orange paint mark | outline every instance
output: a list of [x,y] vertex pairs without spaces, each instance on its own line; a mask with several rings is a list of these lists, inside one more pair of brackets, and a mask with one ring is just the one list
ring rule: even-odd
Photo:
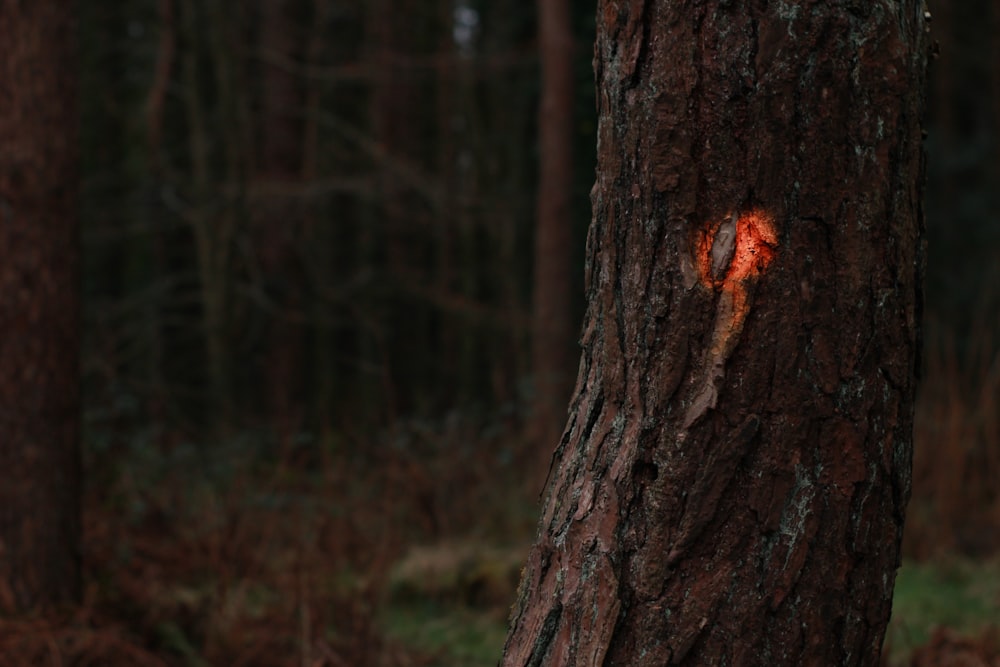
[[696,260],[700,279],[703,284],[708,287],[713,287],[715,282],[711,274],[711,250],[713,243],[721,222],[713,228],[709,229],[702,229],[698,231],[696,241]]
[[740,281],[760,275],[774,258],[777,244],[777,236],[772,219],[761,212],[755,210],[740,217],[737,222],[735,254],[725,281]]
[[688,408],[683,421],[683,428],[688,428],[710,409],[715,407],[718,394],[718,385],[723,376],[726,361],[738,342],[750,307],[750,292],[756,280],[776,256],[778,237],[772,218],[762,211],[755,209],[737,216],[732,215],[713,225],[699,230],[695,242],[696,261],[701,282],[707,287],[721,292],[718,298],[710,345],[704,365],[704,377]]
[[[718,312],[724,316],[717,322],[713,337],[712,355],[723,359],[727,357],[739,336],[749,309],[748,284],[756,279],[775,258],[777,243],[777,233],[772,219],[762,211],[754,209],[739,216],[735,221],[735,242],[722,235],[726,233],[733,235],[732,222],[727,232],[726,221],[717,226],[707,256],[699,258],[699,264],[709,266],[708,275],[714,288],[721,288],[722,296]],[[726,265],[719,266],[719,256],[724,256]],[[728,250],[719,248],[720,244],[728,245]],[[721,275],[721,279],[712,277]]]
[[[734,284],[760,275],[775,258],[777,243],[777,234],[772,218],[759,209],[754,209],[739,216],[735,224],[735,243],[727,266],[720,268],[718,256],[723,253],[719,250],[717,244],[724,241],[720,236],[720,232],[725,233],[726,220],[700,231],[697,238],[697,262],[701,280],[708,287],[733,289]],[[713,268],[713,258],[716,264]]]

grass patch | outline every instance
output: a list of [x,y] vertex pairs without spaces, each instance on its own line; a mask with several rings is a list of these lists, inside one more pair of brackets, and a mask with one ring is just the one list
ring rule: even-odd
[[500,657],[505,636],[508,610],[514,598],[522,564],[526,555],[527,546],[511,547],[490,546],[478,540],[453,540],[434,544],[412,547],[390,571],[387,602],[380,617],[381,632],[391,641],[405,646],[417,654],[431,656],[431,665],[441,667],[494,667]]
[[945,625],[963,635],[976,635],[1000,620],[1000,561],[985,563],[974,563],[966,561],[947,561],[922,563],[904,562],[896,581],[892,618],[887,632],[887,647],[890,665],[895,666],[904,665],[914,649],[928,642],[935,628]]
[[456,607],[427,602],[392,606],[383,614],[382,625],[385,633],[389,639],[435,657],[428,667],[494,667],[500,657],[506,632],[506,619],[498,612],[485,612],[462,607]]
[[[937,627],[948,627],[961,636],[976,636],[1000,622],[1000,561],[978,562],[953,560],[938,562],[905,562],[897,575],[892,617],[887,634],[888,664],[892,667],[908,666],[913,650],[928,643]],[[431,667],[494,667],[501,653],[506,630],[506,617],[500,610],[484,611],[445,601],[407,599],[394,602],[385,609],[379,621],[383,631],[390,639],[426,655],[434,656]]]

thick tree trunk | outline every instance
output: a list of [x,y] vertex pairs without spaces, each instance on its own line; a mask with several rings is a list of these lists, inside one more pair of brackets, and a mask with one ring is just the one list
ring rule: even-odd
[[76,101],[73,75],[72,2],[0,0],[0,331],[0,470],[5,478],[0,485],[0,611],[25,610],[73,600],[79,594],[79,577],[78,328],[77,161]]
[[927,41],[923,9],[917,0],[794,4],[731,1],[704,2],[600,0],[596,57],[599,115],[599,162],[587,263],[588,310],[581,367],[565,435],[558,449],[536,544],[529,556],[505,649],[503,665],[877,665],[890,606],[910,477],[912,417],[920,306],[922,152],[920,127]]
[[570,204],[573,175],[572,149],[573,106],[572,83],[572,37],[568,0],[538,0],[539,46],[542,74],[542,94],[538,117],[539,145],[539,175],[535,238],[532,341],[535,402],[533,445],[540,453],[533,461],[547,463],[561,432],[565,417],[565,402],[571,387],[573,373],[570,258],[572,254]]

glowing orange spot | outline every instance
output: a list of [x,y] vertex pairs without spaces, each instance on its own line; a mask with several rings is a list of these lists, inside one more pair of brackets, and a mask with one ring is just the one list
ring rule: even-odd
[[776,254],[778,238],[772,218],[760,210],[752,210],[738,216],[732,215],[715,224],[699,230],[695,239],[695,253],[701,281],[705,286],[719,291],[710,344],[704,364],[701,385],[690,402],[683,420],[683,429],[689,427],[717,403],[719,384],[724,376],[725,364],[740,338],[751,304],[751,292],[756,279],[773,260]]
[[737,280],[741,281],[752,276],[757,276],[774,260],[777,237],[772,220],[758,211],[752,211],[751,213],[741,216],[737,223],[735,255],[726,278],[726,282]]
[[698,231],[696,241],[696,255],[699,274],[701,282],[708,287],[714,286],[714,281],[711,274],[711,250],[715,236],[718,230],[719,225],[711,229],[702,229]]
[[[727,240],[721,236],[726,232],[727,219],[699,231],[696,244],[697,262],[701,280],[707,287],[732,287],[735,282],[758,276],[774,260],[777,243],[777,234],[772,218],[762,211],[754,209],[739,216],[735,223],[735,246],[731,251],[731,256],[718,246]],[[721,255],[729,265],[719,267]]]

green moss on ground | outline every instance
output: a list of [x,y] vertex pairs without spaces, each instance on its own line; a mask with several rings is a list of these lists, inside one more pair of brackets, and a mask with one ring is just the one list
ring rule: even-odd
[[477,610],[462,606],[449,606],[432,602],[414,603],[392,605],[382,617],[383,627],[389,639],[435,657],[429,667],[494,667],[500,657],[506,632],[506,616],[496,613]]
[[391,570],[389,580],[389,603],[381,618],[383,630],[389,639],[409,647],[422,654],[434,656],[432,667],[494,667],[501,654],[509,609],[514,597],[521,567],[527,551],[527,546],[508,548],[491,546],[478,541],[466,540],[413,547]]
[[[516,558],[499,550],[453,546],[445,549],[417,550],[401,562],[394,573],[392,598],[382,617],[383,628],[390,638],[425,654],[436,656],[433,667],[493,667],[500,656],[506,630],[507,610],[496,604],[496,597],[491,596],[489,606],[468,604],[477,598],[463,589],[471,581],[480,581],[480,576],[469,577],[469,572],[481,572],[480,568],[501,573],[496,579],[509,586],[509,569]],[[947,627],[964,636],[981,635],[988,627],[1000,625],[1000,561],[981,563],[950,561],[920,563],[906,562],[898,573],[891,621],[888,630],[886,647],[890,667],[904,667],[915,649],[927,643],[937,627]]]
[[916,563],[906,561],[897,576],[892,614],[886,642],[890,665],[894,667],[904,666],[913,650],[929,641],[935,628],[942,626],[950,628],[962,635],[978,635],[992,625],[1000,624],[1000,561],[989,563],[976,563],[964,561]]

